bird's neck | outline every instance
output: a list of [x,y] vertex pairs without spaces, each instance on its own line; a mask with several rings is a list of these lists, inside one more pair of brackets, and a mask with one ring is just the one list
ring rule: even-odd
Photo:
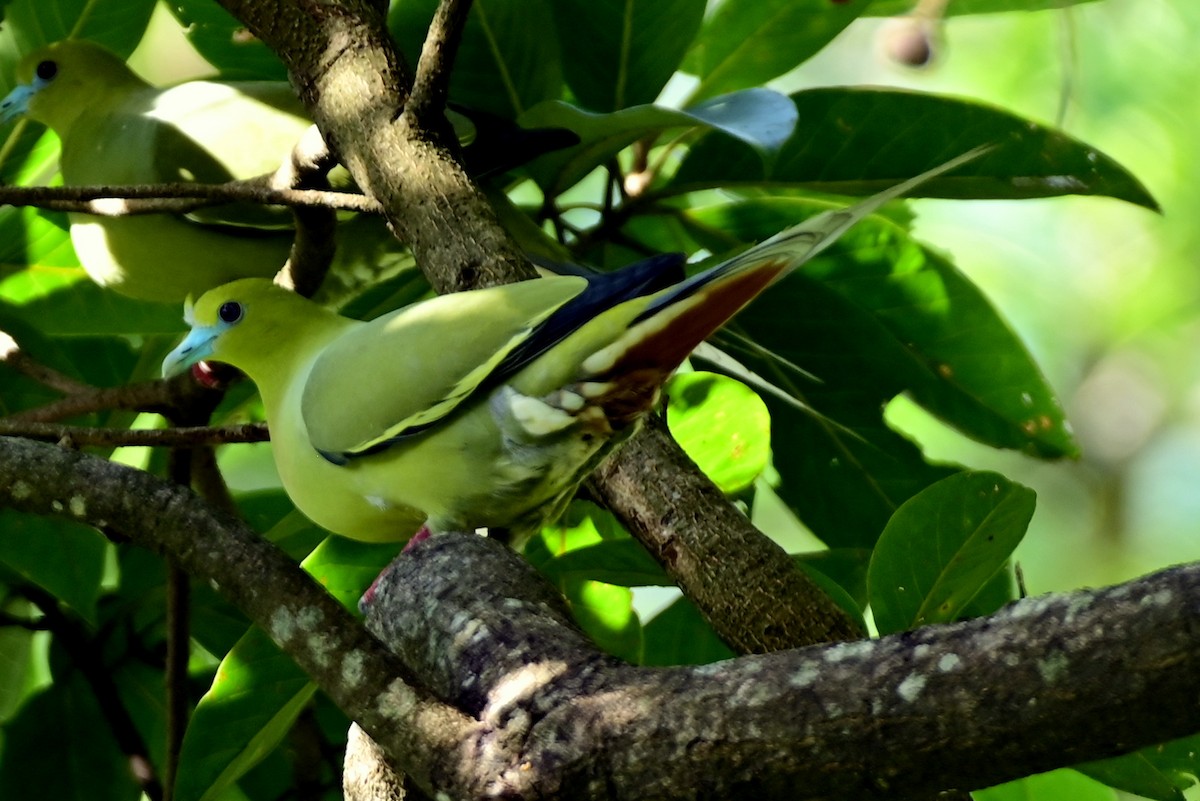
[[353,320],[322,310],[322,314],[308,321],[302,328],[289,330],[274,339],[279,345],[260,350],[251,364],[240,365],[257,385],[270,420],[293,392],[301,392],[314,363],[326,345],[353,328],[364,324],[359,321]]

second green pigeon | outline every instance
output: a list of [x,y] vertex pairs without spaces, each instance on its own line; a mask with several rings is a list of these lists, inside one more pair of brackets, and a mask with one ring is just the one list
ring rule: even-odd
[[[214,183],[246,179],[275,171],[285,160],[311,122],[287,83],[262,81],[191,81],[167,88],[153,87],[133,72],[122,59],[95,43],[70,39],[47,46],[24,56],[17,69],[17,86],[0,103],[0,123],[22,114],[55,130],[61,141],[61,168],[64,184],[73,186],[191,182]],[[94,281],[130,297],[175,303],[237,278],[273,275],[286,261],[292,238],[292,216],[286,209],[246,204],[202,208],[189,215],[147,215],[115,217],[70,213],[71,239],[81,263]],[[473,176],[482,177],[503,172],[544,152],[572,145],[579,139],[566,129],[522,130],[509,121],[460,109],[446,112],[463,146],[463,161]],[[380,238],[390,238],[383,225],[377,226]]]

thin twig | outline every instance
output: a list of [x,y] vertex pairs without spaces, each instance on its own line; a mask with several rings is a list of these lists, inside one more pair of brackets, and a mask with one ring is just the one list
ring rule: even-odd
[[306,189],[281,189],[270,186],[269,176],[217,184],[179,183],[48,187],[0,187],[0,205],[31,206],[52,210],[87,213],[98,216],[123,216],[153,213],[186,213],[205,206],[239,201],[299,208],[322,208],[363,213],[381,213],[381,206],[376,200],[355,193]]
[[94,388],[59,371],[42,364],[33,359],[22,350],[16,340],[4,331],[0,331],[0,362],[38,382],[54,390],[69,394],[90,392]]
[[131,430],[51,424],[0,419],[0,436],[14,436],[50,442],[66,442],[76,446],[100,446],[115,447],[136,446],[159,447],[193,447],[207,445],[262,442],[270,440],[266,424],[252,423],[227,426],[194,426],[147,430]]
[[[297,207],[291,208],[296,229],[287,261],[276,277],[275,282],[306,297],[311,297],[320,286],[334,259],[337,218],[334,210],[327,207]],[[329,189],[328,173],[337,162],[317,127],[313,125],[309,127],[293,149],[289,158],[274,175],[272,188],[292,191],[299,190],[312,190],[325,191]]]
[[453,64],[471,6],[471,0],[441,0],[430,26],[416,69],[412,91],[405,107],[405,113],[421,127],[426,129],[438,127],[430,122],[440,117],[448,98],[450,78]]

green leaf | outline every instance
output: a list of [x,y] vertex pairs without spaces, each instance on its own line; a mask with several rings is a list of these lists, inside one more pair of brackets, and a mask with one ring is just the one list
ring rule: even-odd
[[[94,623],[105,559],[106,541],[92,528],[64,520],[25,514],[8,509],[0,509],[0,569],[10,572],[50,593],[72,609],[85,620]],[[64,498],[61,503],[65,507],[82,501]]]
[[1194,786],[1200,773],[1200,734],[1143,749],[1123,756],[1076,765],[1075,769],[1087,776],[1119,790],[1159,801],[1184,801],[1184,791]]
[[605,540],[572,550],[539,562],[537,566],[549,580],[560,586],[565,586],[568,582],[590,579],[624,587],[655,586],[675,586],[673,582],[639,543],[631,538]]
[[74,671],[30,698],[13,719],[5,725],[4,751],[0,755],[0,798],[11,799],[45,798],[60,801],[128,801],[139,797],[139,790],[128,767],[128,762],[111,736],[104,736],[111,730],[91,690],[79,672]]
[[[212,686],[197,706],[185,736],[176,793],[180,801],[213,800],[275,748],[286,735],[316,689],[303,672],[259,628],[251,628],[223,659]],[[301,564],[342,604],[354,610],[359,596],[398,551],[397,544],[368,544],[331,536]]]
[[[450,98],[457,103],[512,119],[539,102],[560,97],[563,83],[558,38],[548,0],[476,0],[470,11],[451,77]],[[387,24],[410,65],[416,64],[427,31],[437,5],[437,0],[401,0],[392,3]]]
[[[985,297],[948,259],[918,243],[896,224],[876,215],[860,223],[828,251],[763,295],[737,321],[760,346],[816,376],[829,390],[842,381],[855,385],[873,382],[881,400],[907,389],[918,403],[970,436],[996,447],[1019,449],[1047,458],[1074,455],[1077,451],[1058,401],[1027,350]],[[797,198],[766,198],[686,211],[684,215],[698,227],[741,241],[759,240],[827,205]],[[842,365],[814,359],[816,343],[844,343]],[[839,296],[836,317],[812,307],[829,302],[830,293]]]
[[801,570],[853,620],[859,630],[864,632],[868,630],[863,613],[863,608],[847,590],[840,584],[816,568],[799,559],[797,563]]
[[[745,184],[795,185],[822,191],[857,195],[874,193],[980,145],[999,145],[995,149],[950,174],[927,181],[910,194],[916,197],[983,198],[1017,199],[1072,194],[1109,196],[1157,210],[1157,204],[1138,180],[1112,159],[1069,135],[983,103],[903,90],[847,88],[808,89],[792,95],[801,122],[768,171],[756,153],[733,139],[709,135],[694,146],[672,180],[672,191]],[[902,119],[903,126],[887,122]]]
[[868,593],[879,634],[886,634],[928,624],[952,621],[1004,565],[1025,533],[1035,505],[1035,492],[992,472],[962,472],[932,485],[903,504],[891,518],[875,549],[868,574]]
[[613,111],[653,101],[676,69],[700,27],[706,0],[557,0],[552,4],[559,40],[569,44],[569,58],[564,60],[563,67],[567,83],[581,104],[597,111]]
[[189,723],[184,739],[175,796],[182,801],[216,799],[229,786],[275,748],[287,733],[316,689],[305,674],[260,629],[252,628],[223,659],[210,689],[201,699]]
[[233,17],[219,5],[208,0],[175,0],[167,6],[183,28],[188,40],[204,58],[218,69],[222,78],[286,81],[288,77],[286,68],[277,56],[260,40],[248,32],[243,23]]
[[705,664],[731,658],[736,656],[719,638],[688,599],[680,597],[646,624],[643,629],[645,643],[641,663],[650,666]]
[[[43,333],[50,336],[141,335],[160,334],[178,338],[187,328],[182,319],[181,309],[173,304],[157,303],[132,299],[104,289],[90,281],[81,272],[72,275],[70,283],[47,294],[40,294],[32,286],[21,304],[14,308],[14,312],[31,323],[36,323]],[[3,290],[14,289],[24,283],[14,278],[0,287],[0,293],[9,294]]]
[[15,0],[7,5],[3,26],[0,31],[0,79],[8,92],[15,65],[22,55],[46,44],[68,38],[78,38],[98,42],[124,57],[130,54],[143,36],[157,0]]
[[724,0],[708,18],[688,55],[684,68],[700,77],[700,83],[692,95],[695,100],[762,84],[791,70],[818,52],[868,7],[867,0],[833,3],[828,0]]
[[522,115],[519,122],[525,128],[558,127],[574,131],[582,140],[576,146],[545,155],[529,166],[528,171],[548,195],[555,196],[574,185],[630,144],[672,129],[705,128],[721,131],[746,145],[749,151],[769,161],[795,125],[795,108],[784,96],[767,89],[754,89],[719,97],[691,109],[678,110],[654,105],[636,106],[605,114],[592,113],[559,101],[542,103]]
[[853,600],[861,616],[861,610],[867,606],[867,592],[866,581],[871,552],[868,548],[838,548],[806,553],[792,554],[792,559],[808,572],[818,572],[837,583]]
[[1117,794],[1111,789],[1072,770],[1062,769],[1020,779],[1015,781],[970,793],[975,801],[1067,801],[1117,801]]
[[[0,725],[6,723],[24,700],[29,688],[28,684],[33,650],[33,633],[27,629],[11,626],[0,627]],[[21,608],[27,608],[29,604],[23,604]],[[8,611],[12,611],[11,605]]]
[[559,586],[568,601],[574,620],[595,644],[608,653],[634,663],[641,659],[642,647],[642,627],[632,604],[633,598],[631,589],[597,581],[570,578],[563,581]]
[[752,88],[712,98],[685,110],[690,115],[709,124],[713,129],[753,147],[759,154],[768,168],[773,161],[777,152],[793,135],[798,119],[795,104],[786,95],[764,88]]
[[739,381],[712,373],[694,372],[675,375],[666,385],[667,421],[672,434],[688,455],[726,495],[748,488],[767,466],[770,456],[770,416],[764,403],[755,392]]
[[[945,15],[952,16],[1019,11],[1032,11],[1067,8],[1086,3],[1095,2],[1095,0],[956,0],[945,5]],[[910,13],[914,5],[913,0],[873,0],[863,14],[873,16],[897,16]]]

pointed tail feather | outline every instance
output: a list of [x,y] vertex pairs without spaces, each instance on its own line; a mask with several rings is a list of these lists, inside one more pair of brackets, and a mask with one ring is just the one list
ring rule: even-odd
[[889,201],[902,196],[917,186],[978,157],[991,148],[977,148],[849,207],[824,212],[784,231],[734,257],[659,294],[633,322],[625,335],[584,362],[583,372],[593,380],[607,380],[619,375],[636,372],[649,381],[665,379],[699,343],[706,339],[772,283],[801,266],[838,239],[848,229]]
[[[850,228],[888,202],[904,195],[919,185],[973,160],[992,148],[986,146],[976,148],[927,171],[865,199],[850,207],[823,212],[777,234],[736,256],[683,282],[648,306],[639,319],[647,318],[688,296],[707,284],[727,280],[731,274],[762,269],[776,273],[775,281],[801,266],[831,245]],[[729,311],[728,317],[732,317],[741,307]]]

